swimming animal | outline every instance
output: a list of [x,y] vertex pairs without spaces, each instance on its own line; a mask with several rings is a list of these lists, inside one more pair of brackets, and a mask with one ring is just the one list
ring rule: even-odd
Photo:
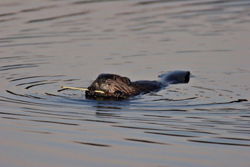
[[158,76],[160,80],[154,81],[143,80],[131,82],[131,80],[127,77],[123,77],[116,74],[100,74],[97,78],[88,88],[85,92],[86,98],[105,97],[122,98],[126,98],[132,96],[134,96],[151,92],[155,92],[160,90],[166,87],[170,84],[188,83],[190,78],[190,72],[188,71],[174,71],[166,73],[165,73]]

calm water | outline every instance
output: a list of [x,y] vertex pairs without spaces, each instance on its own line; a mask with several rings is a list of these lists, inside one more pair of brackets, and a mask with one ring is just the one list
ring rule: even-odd
[[[119,1],[35,0],[0,0],[0,117],[0,159],[2,167],[23,166],[66,166],[123,167],[127,166],[152,167],[202,167],[219,166],[244,167],[249,166],[250,144],[250,54],[250,1],[245,0],[231,1],[216,0],[182,1]],[[101,72],[114,73],[129,77],[132,81],[144,79],[155,80],[159,74],[173,70],[189,70],[192,74],[190,83],[170,86],[160,92],[152,93],[121,101],[98,101],[85,99],[84,92],[71,90],[61,90],[61,86],[88,87]]]

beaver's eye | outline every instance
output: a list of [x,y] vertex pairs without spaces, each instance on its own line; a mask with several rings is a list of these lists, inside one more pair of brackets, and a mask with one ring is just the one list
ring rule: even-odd
[[131,82],[129,78],[125,77],[124,76],[124,80],[129,86],[131,83]]

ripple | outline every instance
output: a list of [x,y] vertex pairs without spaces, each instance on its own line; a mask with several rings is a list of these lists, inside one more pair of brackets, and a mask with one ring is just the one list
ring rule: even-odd
[[52,5],[50,6],[46,6],[34,8],[25,9],[20,11],[21,12],[26,12],[24,13],[29,12],[36,12],[41,10],[53,8],[58,7],[56,5]]
[[215,142],[209,141],[195,140],[187,140],[189,141],[198,143],[213,144],[223,145],[236,146],[250,147],[250,145],[248,144],[233,143],[221,142]]
[[97,143],[91,143],[83,142],[73,141],[74,143],[84,145],[94,146],[101,147],[110,147],[110,145],[101,144]]
[[25,68],[38,67],[38,65],[32,64],[17,64],[13,65],[3,66],[0,67],[0,71],[3,71],[15,69]]
[[64,15],[52,17],[41,19],[39,19],[27,21],[27,23],[32,23],[41,22],[54,20],[64,18],[72,17],[73,16],[84,15],[90,13],[86,11],[83,12],[75,13]]
[[196,136],[187,135],[177,134],[163,133],[149,132],[145,132],[145,133],[157,135],[162,135],[171,136],[184,137],[186,138],[189,137],[187,138],[192,137],[198,137]]
[[[250,3],[246,1],[161,1],[82,1],[68,2],[63,0],[57,1],[38,2],[30,5],[26,2],[10,3],[0,2],[3,7],[0,14],[1,30],[0,101],[0,122],[1,140],[0,149],[5,151],[0,163],[4,166],[76,166],[122,166],[199,166],[248,166],[248,159],[250,118],[249,107],[249,84],[248,42],[249,12]],[[190,70],[193,74],[188,84],[169,85],[166,89],[122,100],[86,99],[83,91],[61,89],[61,86],[88,87],[98,74],[105,72],[115,73],[129,77],[133,80],[155,80],[159,74],[178,69],[183,70]]]
[[146,143],[151,144],[155,144],[166,145],[168,144],[164,143],[152,141],[140,139],[136,139],[126,138],[125,140],[136,142]]

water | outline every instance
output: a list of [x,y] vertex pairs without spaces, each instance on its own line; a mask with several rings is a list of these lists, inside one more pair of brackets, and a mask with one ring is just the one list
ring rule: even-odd
[[[200,1],[62,1],[1,0],[0,5],[0,106],[1,166],[110,166],[177,166],[181,167],[236,166],[249,166],[250,140],[250,89],[249,50],[250,2],[245,0],[233,1],[204,0]],[[192,74],[189,84],[171,85],[158,93],[151,93],[122,101],[98,101],[85,99],[84,92],[72,90],[61,90],[60,86],[88,87],[100,73],[114,73],[129,77],[132,81],[145,79],[154,80],[159,74],[174,70],[189,70]]]

